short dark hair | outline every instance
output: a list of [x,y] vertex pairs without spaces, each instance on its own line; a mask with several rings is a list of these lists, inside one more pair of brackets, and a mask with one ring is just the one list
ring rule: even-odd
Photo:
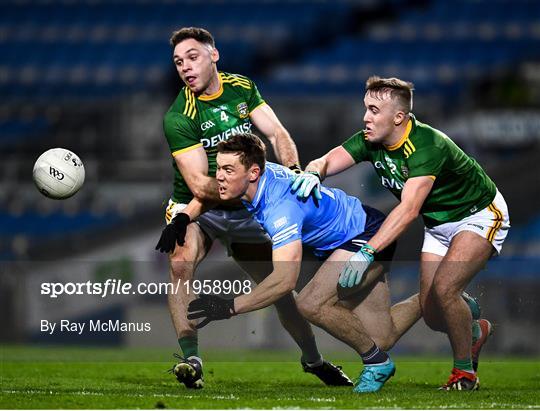
[[211,33],[205,29],[197,27],[186,27],[180,29],[173,32],[170,39],[170,43],[173,48],[178,44],[184,40],[189,39],[194,39],[199,42],[210,46],[215,49],[215,44],[214,39]]
[[232,136],[228,140],[222,141],[217,145],[217,153],[238,153],[239,155],[240,163],[244,165],[246,169],[250,168],[253,164],[257,164],[261,170],[261,174],[264,172],[266,159],[266,149],[265,145],[261,139],[255,135],[250,133],[240,133]]
[[406,114],[411,113],[413,106],[413,96],[414,84],[394,77],[390,78],[382,78],[378,76],[371,76],[366,82],[366,91],[378,95],[389,92],[392,99],[396,99],[403,110]]

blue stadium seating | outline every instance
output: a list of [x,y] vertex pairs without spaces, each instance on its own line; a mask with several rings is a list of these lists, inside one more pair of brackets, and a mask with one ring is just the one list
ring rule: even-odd
[[97,229],[111,224],[120,220],[120,217],[116,214],[111,212],[101,215],[94,215],[88,211],[82,212],[72,215],[68,215],[62,212],[58,211],[51,214],[45,215],[41,215],[31,212],[16,216],[0,212],[0,224],[2,227],[2,235],[10,236],[21,235],[25,235],[37,241],[41,238],[50,238],[55,236],[78,232],[90,229]]
[[[281,55],[288,45],[296,47],[311,46],[316,41],[317,33],[323,26],[326,34],[340,30],[340,23],[351,7],[346,1],[316,3],[304,0],[255,3],[247,0],[198,2],[194,1],[175,2],[161,1],[154,2],[121,0],[68,2],[59,0],[26,2],[8,1],[0,2],[0,93],[3,103],[47,105],[52,100],[56,103],[68,103],[72,101],[96,101],[118,97],[141,90],[152,90],[159,85],[163,86],[173,71],[170,46],[167,42],[172,31],[183,26],[203,26],[213,32],[221,53],[220,67],[230,72],[256,73],[258,58]],[[11,144],[39,134],[46,135],[47,126],[31,121],[22,122],[18,121],[0,122],[0,145]]]
[[[145,73],[156,68],[163,74],[172,68],[168,38],[173,29],[183,26],[203,26],[214,32],[219,47],[222,51],[222,64],[230,71],[251,71],[260,52],[293,40],[296,44],[309,43],[311,37],[325,19],[337,24],[326,24],[326,30],[337,29],[340,19],[327,17],[344,15],[349,8],[345,2],[334,4],[300,1],[257,4],[249,1],[217,2],[208,5],[192,2],[175,3],[169,2],[71,2],[52,1],[33,4],[13,2],[0,4],[0,29],[5,35],[0,40],[0,51],[3,56],[3,65],[12,72],[11,84],[0,84],[2,95],[9,99],[79,97],[83,88],[88,98],[110,97],[127,90],[142,89],[148,86]],[[100,91],[96,67],[110,72],[110,83],[119,83],[124,85]],[[28,72],[47,73],[51,70],[59,70],[65,74],[54,79],[32,77]],[[40,88],[37,96],[33,95],[37,83],[54,83]],[[126,76],[125,72],[135,67],[138,71],[137,76]],[[98,87],[81,87],[83,84]]]
[[0,260],[9,260],[20,257],[14,250],[14,243],[20,239],[25,239],[30,250],[52,242],[62,240],[67,236],[82,235],[88,236],[119,225],[127,219],[116,212],[111,210],[100,214],[95,214],[87,210],[83,210],[76,213],[68,213],[58,210],[45,215],[29,210],[20,214],[14,214],[0,208],[0,225],[2,229],[0,233]]
[[[467,81],[514,67],[519,61],[540,58],[540,2],[503,0],[487,1],[458,0],[452,2],[437,0],[430,3],[426,9],[413,9],[403,8],[398,14],[397,20],[368,27],[361,34],[338,38],[334,44],[323,50],[314,50],[306,54],[301,61],[289,66],[276,67],[270,80],[264,82],[265,90],[305,94],[310,93],[356,93],[368,75],[398,76],[413,81],[423,94],[431,92],[446,95],[449,99],[466,89]],[[332,80],[331,71],[344,71],[349,75]],[[306,71],[321,72],[321,76],[305,76]],[[367,73],[364,78],[356,79],[354,73]]]
[[[242,0],[228,2],[214,1],[152,2],[119,0],[70,2],[52,0],[29,2],[1,2],[0,7],[0,52],[0,92],[4,102],[31,102],[46,104],[52,99],[59,102],[108,99],[141,90],[151,90],[166,83],[173,70],[168,39],[172,30],[182,26],[204,26],[214,33],[221,56],[220,67],[228,71],[248,73],[254,77],[265,94],[357,94],[369,75],[397,76],[412,80],[421,95],[432,93],[451,101],[467,88],[467,82],[514,66],[521,61],[540,58],[540,2],[529,0],[459,0],[453,1],[433,0],[423,8],[407,6],[407,2],[400,0],[389,2],[398,12],[392,21],[366,22],[360,34],[348,34],[348,16],[370,2],[321,2],[276,0],[258,3]],[[1,142],[11,140],[17,128],[0,123]],[[264,68],[257,62],[261,60],[272,64]],[[328,42],[320,46],[319,41],[322,37]],[[24,137],[26,129],[22,128],[19,137]],[[288,63],[279,64],[285,56]]]
[[49,122],[46,118],[40,117],[27,119],[14,119],[0,120],[0,146],[6,146],[15,144],[20,141],[21,138],[35,138],[43,136],[49,127]]

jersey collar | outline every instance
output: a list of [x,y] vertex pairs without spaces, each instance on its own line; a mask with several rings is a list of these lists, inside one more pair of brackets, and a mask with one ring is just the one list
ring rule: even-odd
[[206,95],[202,94],[198,96],[198,99],[202,101],[210,101],[218,98],[219,97],[223,94],[223,87],[222,74],[220,71],[218,74],[219,83],[219,87],[218,91],[210,95]]
[[249,201],[242,200],[243,203],[249,211],[251,211],[257,208],[261,200],[265,187],[267,180],[267,170],[265,167],[265,170],[260,179],[258,185],[257,190],[253,199],[252,202],[247,202]]
[[414,119],[414,115],[410,114],[411,118],[408,120],[405,132],[398,142],[390,146],[384,145],[385,149],[390,150],[388,151],[393,151],[401,147],[409,137],[411,132],[413,128],[415,117]]

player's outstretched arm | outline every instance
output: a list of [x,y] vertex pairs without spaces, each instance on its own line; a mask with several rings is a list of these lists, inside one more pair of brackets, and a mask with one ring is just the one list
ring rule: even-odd
[[369,240],[368,244],[378,252],[381,251],[396,240],[418,216],[422,207],[434,184],[434,178],[430,176],[422,176],[408,179],[404,186],[401,196],[401,202],[392,210],[383,223],[376,234]]
[[200,329],[213,321],[227,319],[237,314],[253,311],[270,305],[294,289],[299,275],[302,255],[302,247],[299,239],[274,250],[273,254],[274,270],[267,278],[254,288],[252,292],[229,300],[213,295],[202,295],[189,303],[187,316],[188,320],[201,319],[195,328]]
[[234,311],[239,314],[256,310],[269,306],[282,297],[294,290],[299,276],[302,256],[302,244],[300,239],[299,239],[275,249],[272,257],[274,268],[273,272],[254,288],[251,293],[242,295],[234,299]]
[[250,113],[250,118],[252,122],[268,139],[271,143],[278,161],[282,164],[288,167],[299,164],[299,159],[297,150],[294,142],[285,128],[281,123],[270,106],[266,104],[263,104]]
[[374,261],[375,257],[375,253],[381,251],[396,240],[417,217],[423,204],[433,185],[433,179],[428,176],[410,178],[406,183],[402,192],[402,196],[400,204],[393,209],[375,235],[357,252],[349,259],[342,270],[339,277],[339,284],[343,287],[353,287],[361,283],[367,270]]
[[215,178],[208,176],[208,159],[204,148],[199,147],[192,150],[175,155],[174,158],[177,165],[189,188],[193,195],[203,201],[219,201],[219,195],[217,187],[217,182]]
[[322,179],[339,173],[355,165],[355,161],[351,155],[341,146],[338,146],[331,150],[323,156],[310,162],[306,168],[306,171],[318,172]]
[[336,174],[349,168],[355,164],[355,162],[351,155],[340,145],[330,151],[324,156],[310,162],[306,168],[305,173],[299,175],[292,184],[291,190],[296,193],[299,198],[308,198],[313,192],[316,197],[320,199],[320,192],[317,197],[317,194],[320,186],[320,182],[327,176]]

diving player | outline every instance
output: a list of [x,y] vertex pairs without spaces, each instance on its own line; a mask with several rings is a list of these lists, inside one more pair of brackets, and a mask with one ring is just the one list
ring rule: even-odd
[[[191,280],[198,264],[203,260],[215,239],[221,240],[239,265],[246,270],[256,282],[261,282],[271,270],[271,240],[240,202],[222,203],[193,222],[188,204],[195,196],[198,200],[219,201],[215,172],[216,145],[236,133],[250,131],[253,124],[269,139],[280,162],[299,171],[297,151],[293,141],[272,110],[261,97],[254,83],[246,77],[217,71],[219,56],[212,35],[204,29],[190,27],[174,32],[170,41],[173,48],[173,62],[180,78],[185,84],[164,118],[164,131],[173,158],[174,190],[166,211],[166,224],[156,249],[169,253],[171,282]],[[352,385],[352,381],[338,367],[323,359],[318,350],[311,327],[298,311],[292,294],[288,293],[275,303],[281,323],[302,350],[301,360],[304,371],[314,374],[328,385]],[[196,330],[193,322],[186,320],[187,305],[193,297],[182,287],[177,287],[179,292],[168,295],[169,309],[183,355],[172,370],[179,381],[189,388],[202,388],[204,384]]]
[[[241,199],[248,210],[272,238],[274,270],[249,293],[227,301],[217,296],[203,295],[190,303],[188,319],[204,318],[197,328],[202,327],[214,320],[225,319],[237,314],[253,311],[270,305],[295,289],[302,259],[302,243],[313,248],[316,255],[325,261],[311,280],[302,290],[296,298],[299,310],[309,321],[325,330],[357,351],[365,364],[354,392],[377,392],[395,372],[395,366],[386,352],[420,317],[419,294],[391,307],[384,265],[377,263],[370,266],[363,278],[356,277],[356,283],[348,285],[353,291],[342,288],[343,295],[338,295],[338,276],[344,265],[352,269],[358,269],[357,264],[364,265],[363,261],[355,261],[353,256],[376,232],[384,220],[384,214],[361,203],[357,198],[349,196],[339,189],[321,187],[317,195],[301,202],[291,191],[290,186],[296,175],[285,167],[265,160],[265,149],[261,140],[253,134],[240,134],[218,144],[217,167],[216,176],[220,198],[224,200]],[[391,261],[394,247],[390,247],[378,256],[378,260]],[[360,284],[369,291],[358,294],[355,289]]]
[[322,157],[310,163],[292,187],[300,198],[307,198],[326,176],[334,175],[362,161],[371,161],[383,185],[401,201],[390,213],[377,233],[353,257],[366,265],[358,269],[344,270],[340,276],[340,283],[354,282],[355,277],[364,275],[364,269],[402,234],[420,213],[426,225],[421,257],[420,298],[424,320],[432,329],[447,332],[453,351],[454,363],[449,380],[440,389],[476,390],[478,386],[477,368],[480,350],[491,332],[491,323],[484,319],[475,321],[471,332],[471,313],[461,296],[462,292],[492,255],[499,254],[510,227],[508,209],[503,197],[494,184],[477,162],[466,154],[445,134],[417,120],[412,113],[413,97],[413,85],[400,79],[372,77],[367,80],[364,101],[366,111],[364,117],[365,129],[357,133]]

